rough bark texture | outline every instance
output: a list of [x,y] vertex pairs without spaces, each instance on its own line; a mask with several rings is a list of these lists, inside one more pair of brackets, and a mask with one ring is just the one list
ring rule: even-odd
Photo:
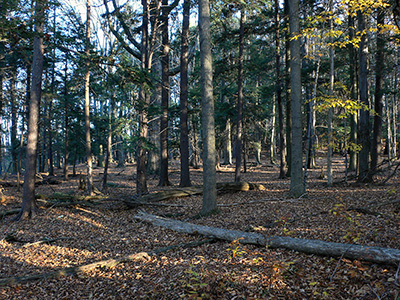
[[203,205],[200,214],[204,215],[209,214],[217,210],[216,191],[216,157],[215,134],[214,106],[213,91],[213,74],[212,61],[211,44],[210,21],[210,5],[208,0],[199,0],[199,25],[200,47],[201,69],[201,84],[202,106],[203,144],[203,180],[204,184]]
[[[356,101],[358,97],[357,94],[357,88],[356,71],[357,73],[356,63],[357,51],[356,53],[355,48],[351,42],[349,45],[349,70],[350,84],[349,91],[350,89],[351,100]],[[349,116],[350,128],[350,136],[349,138],[350,144],[357,144],[357,114],[352,114]],[[349,171],[355,171],[357,168],[357,154],[354,150],[350,150]],[[350,40],[354,40],[354,17],[349,15],[348,19],[349,35]]]
[[160,175],[159,186],[169,186],[168,171],[168,121],[169,99],[169,32],[168,34],[169,26],[168,28],[169,11],[168,0],[162,0],[162,14],[161,18],[162,26],[162,54],[161,58],[162,72],[162,77],[161,106],[162,112],[160,120]]
[[290,53],[291,51],[290,68],[291,101],[292,119],[292,134],[291,165],[291,177],[290,192],[293,197],[298,197],[306,191],[304,191],[303,172],[303,159],[302,142],[301,101],[302,97],[301,86],[301,58],[300,51],[299,22],[299,0],[291,0],[289,3],[289,24],[291,40],[290,41]]
[[249,232],[238,231],[193,224],[175,220],[160,217],[142,212],[139,212],[135,217],[135,219],[148,222],[154,225],[159,226],[183,233],[194,234],[200,234],[212,238],[229,241],[239,240],[242,244],[251,244],[273,248],[284,248],[305,253],[325,256],[342,257],[353,259],[364,260],[376,263],[399,265],[400,259],[400,250],[391,248],[386,248],[328,242],[318,240],[314,240],[275,236],[268,237],[262,234]]
[[275,60],[276,76],[276,96],[278,109],[279,135],[279,153],[280,167],[279,178],[284,178],[286,173],[285,166],[286,168],[286,147],[285,143],[284,122],[284,108],[282,96],[281,70],[280,40],[280,22],[279,5],[279,1],[275,0],[275,21],[276,27],[275,48],[276,54]]
[[42,1],[38,0],[36,3],[35,12],[35,27],[34,48],[32,70],[32,77],[31,96],[29,104],[28,134],[26,152],[25,170],[23,192],[22,208],[16,220],[21,220],[31,218],[36,215],[37,206],[35,198],[35,185],[36,163],[38,146],[39,124],[38,126],[39,118],[41,92],[43,65],[43,54],[44,52],[42,35],[44,28],[45,14],[44,14],[47,1]]
[[[382,144],[381,140],[382,136],[382,125],[383,107],[382,90],[382,86],[384,66],[384,48],[385,44],[384,37],[382,32],[378,32],[377,37],[376,64],[375,62],[375,101],[374,108],[375,112],[374,117],[373,137],[371,151],[371,171],[373,174],[376,170],[379,160]],[[383,28],[384,24],[384,19],[385,15],[383,9],[379,9],[378,12],[377,24],[378,28]]]
[[[149,102],[149,98],[145,90],[144,84],[142,84],[139,95],[140,99],[139,118],[139,133],[138,150],[137,161],[136,188],[137,194],[144,194],[148,192],[147,181],[147,176],[146,172],[147,166],[147,154],[146,143],[148,131],[148,124],[147,107]],[[148,32],[149,20],[149,9],[148,0],[142,0],[143,11],[142,26],[142,40],[141,59],[142,69],[148,71],[149,54],[148,56],[149,38]]]
[[86,44],[85,48],[86,62],[85,87],[85,99],[84,103],[85,125],[86,149],[87,171],[87,193],[92,196],[93,190],[93,177],[92,154],[91,145],[90,122],[90,93],[89,89],[90,87],[90,64],[89,60],[90,52],[90,36],[91,32],[90,25],[90,17],[91,7],[90,0],[87,0],[87,9],[86,32]]
[[370,128],[369,113],[368,76],[368,56],[367,37],[365,33],[363,33],[366,28],[365,16],[360,12],[358,12],[358,30],[361,34],[361,39],[359,49],[359,81],[360,101],[364,108],[360,112],[359,134],[358,135],[359,140],[358,143],[361,144],[362,148],[359,154],[359,165],[358,169],[359,177],[359,182],[366,182],[370,181],[369,167],[370,141]]
[[180,177],[180,186],[187,187],[191,185],[189,166],[189,141],[188,118],[188,69],[189,47],[189,30],[190,8],[190,0],[185,0],[183,4],[183,12],[182,31],[181,38],[180,79],[180,155],[181,153],[180,161],[181,163],[180,168],[181,172]]
[[243,107],[243,63],[244,41],[244,23],[245,13],[243,7],[240,12],[240,21],[239,44],[238,71],[237,83],[238,85],[237,110],[237,117],[236,122],[237,132],[236,143],[235,156],[236,160],[235,171],[235,182],[240,182],[240,178],[242,158],[242,149],[243,121],[243,111],[242,113]]

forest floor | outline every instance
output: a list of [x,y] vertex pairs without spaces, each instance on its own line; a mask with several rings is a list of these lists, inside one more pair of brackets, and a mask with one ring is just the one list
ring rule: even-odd
[[[383,186],[375,184],[359,185],[350,180],[345,184],[344,179],[343,158],[337,156],[334,165],[335,186],[327,188],[325,179],[320,179],[321,169],[309,170],[308,195],[299,199],[288,198],[289,179],[278,179],[279,168],[272,166],[252,166],[242,177],[243,181],[263,184],[267,190],[218,194],[219,213],[205,218],[194,218],[202,206],[202,195],[166,200],[161,203],[178,205],[172,206],[148,206],[129,209],[122,200],[135,194],[135,166],[131,165],[124,168],[111,168],[108,193],[113,199],[94,206],[75,205],[71,207],[43,207],[34,220],[17,222],[11,221],[15,215],[6,216],[0,220],[0,278],[38,274],[113,258],[119,258],[132,254],[190,242],[203,241],[205,237],[179,233],[135,220],[134,216],[141,209],[153,214],[202,225],[259,233],[383,247],[400,249],[400,205],[399,201],[400,189],[400,170]],[[216,241],[193,247],[178,247],[144,259],[121,263],[113,267],[101,267],[75,275],[65,275],[60,278],[44,279],[0,287],[0,299],[400,299],[399,266],[374,264],[359,260],[315,256],[282,249],[271,249],[232,242]],[[71,178],[58,184],[42,184],[37,187],[37,194],[69,193],[84,194],[78,188],[79,177]],[[0,212],[20,207],[22,197],[15,187],[3,187]],[[156,177],[149,177],[149,188],[151,192],[177,187],[179,183],[179,166],[176,162],[169,171],[172,187],[160,188]],[[233,182],[235,169],[223,166],[217,174],[218,182]],[[202,170],[191,169],[192,184],[202,184]],[[103,169],[95,168],[95,183],[99,188]],[[384,180],[393,170],[392,168],[376,175],[376,181]],[[35,243],[44,239],[54,239],[53,243]],[[15,182],[15,178],[9,175],[7,182]]]

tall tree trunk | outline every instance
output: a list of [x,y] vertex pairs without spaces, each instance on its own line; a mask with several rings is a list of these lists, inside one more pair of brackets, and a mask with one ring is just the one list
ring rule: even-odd
[[[3,115],[3,100],[4,102],[3,95],[3,79],[4,77],[2,67],[3,67],[3,63],[0,63],[0,115]],[[2,175],[3,167],[3,142],[2,144],[3,136],[3,129],[2,122],[0,122],[0,175]],[[0,47],[4,48],[3,47],[3,46],[0,41]],[[2,48],[1,51],[3,50]]]
[[361,40],[359,46],[359,79],[360,101],[365,108],[360,111],[359,139],[359,144],[361,144],[362,148],[359,154],[359,175],[358,182],[367,182],[371,181],[369,165],[370,143],[370,137],[369,133],[370,131],[369,112],[368,108],[369,106],[368,83],[368,54],[367,37],[365,32],[366,26],[365,17],[362,12],[358,11],[357,13],[358,19],[358,30],[361,35]]
[[[328,144],[327,167],[327,184],[330,188],[333,184],[333,173],[332,169],[333,149],[333,133],[332,129],[333,113],[333,107],[330,106],[328,110],[328,118],[327,122],[328,128]],[[333,39],[331,36],[330,41],[331,44],[329,48],[330,66],[330,78],[329,95],[333,100],[334,94],[334,49],[332,43],[333,43]],[[333,1],[331,0],[329,2],[329,9],[332,13],[333,9]],[[329,22],[330,24],[330,31],[333,32],[333,22],[331,18]]]
[[168,23],[169,19],[169,11],[168,0],[162,0],[162,14],[161,18],[162,26],[162,55],[161,59],[162,69],[162,89],[161,104],[162,112],[160,120],[160,157],[161,161],[160,166],[160,177],[159,186],[169,186],[168,171],[168,117],[169,95],[169,35],[168,31],[169,29]]
[[210,17],[210,5],[209,0],[199,0],[199,13],[198,18],[200,42],[201,75],[202,115],[203,137],[203,202],[200,214],[203,215],[207,215],[216,211],[217,209],[216,186],[216,157],[215,134],[214,106],[213,91],[213,74],[211,46]]
[[237,81],[238,86],[237,109],[237,118],[236,122],[237,128],[236,147],[235,154],[236,161],[235,170],[235,182],[240,182],[241,178],[240,177],[242,158],[242,149],[243,121],[242,113],[243,105],[243,63],[244,41],[244,28],[245,14],[243,6],[240,11],[240,22],[239,45],[238,70],[238,76]]
[[180,177],[180,187],[186,187],[191,186],[189,166],[189,141],[188,118],[188,67],[189,45],[189,30],[190,10],[191,0],[185,0],[183,4],[183,17],[182,26],[181,43],[180,76],[180,155],[181,164],[180,166],[181,170]]
[[281,68],[280,42],[280,22],[279,5],[279,1],[275,0],[275,23],[276,29],[275,44],[276,52],[275,57],[276,79],[276,96],[278,108],[279,130],[279,151],[280,167],[279,178],[284,178],[286,173],[285,166],[286,168],[286,146],[285,142],[284,119],[284,106],[282,96]]
[[299,197],[304,193],[303,170],[302,126],[301,103],[302,96],[301,89],[301,66],[300,43],[300,38],[297,36],[300,34],[299,17],[299,0],[290,0],[289,5],[289,18],[290,38],[290,52],[291,56],[290,63],[291,104],[292,116],[292,138],[291,161],[291,173],[290,194],[294,197]]
[[382,135],[382,123],[383,107],[382,86],[384,65],[384,49],[385,43],[383,34],[381,31],[384,26],[384,20],[385,14],[383,9],[378,9],[377,24],[378,31],[377,38],[376,62],[375,65],[375,100],[374,109],[375,111],[374,118],[373,137],[371,151],[371,170],[373,174],[375,172],[378,164],[382,145],[381,141]]
[[[357,52],[354,46],[351,42],[349,45],[349,66],[350,86],[349,88],[352,101],[358,101],[357,88],[357,81],[356,77],[357,69],[356,62]],[[350,146],[357,144],[357,125],[358,115],[354,113],[349,116],[350,128],[350,135],[349,140],[350,142]],[[352,149],[351,150],[351,146],[350,151],[349,171],[355,171],[357,168],[357,152]],[[353,40],[355,35],[354,31],[354,17],[350,15],[348,18],[349,36],[350,40]]]
[[91,16],[91,7],[90,0],[87,0],[86,6],[87,6],[86,34],[86,43],[85,47],[86,63],[86,71],[84,84],[85,94],[85,104],[84,108],[85,122],[86,151],[87,169],[87,193],[92,196],[93,193],[93,177],[92,154],[91,145],[90,122],[90,69],[90,63],[89,59],[90,55],[90,38],[91,30],[90,26]]
[[45,14],[45,9],[47,5],[47,0],[37,0],[35,8],[35,29],[32,72],[32,85],[31,96],[29,105],[28,133],[26,155],[25,170],[23,191],[22,208],[16,219],[21,220],[32,218],[37,214],[37,206],[35,196],[35,184],[36,164],[38,145],[38,138],[39,130],[38,126],[39,118],[41,92],[43,65],[43,55],[44,51],[43,46],[43,40],[42,35],[44,30]]
[[16,82],[17,70],[13,67],[11,74],[10,85],[11,107],[11,144],[12,166],[12,172],[13,174],[17,174],[18,166],[17,162],[18,158],[18,150],[17,131],[18,123],[17,125],[18,113],[17,103]]
[[66,58],[64,70],[64,115],[65,113],[64,120],[65,139],[64,146],[65,144],[64,153],[64,169],[63,171],[65,180],[68,180],[68,174],[69,152],[69,111],[68,90],[67,74],[68,70],[68,54],[66,54]]
[[[271,128],[270,147],[270,160],[271,164],[274,164],[276,159],[276,113],[276,93],[273,98],[272,104],[271,123]],[[261,142],[260,144],[260,153],[261,151]]]
[[[292,116],[291,93],[291,67],[290,63],[291,59],[291,55],[290,38],[289,29],[288,29],[285,36],[285,66],[286,72],[285,70],[286,99],[286,128],[285,132],[286,136],[286,156],[287,168],[285,176],[290,177],[291,175],[292,161],[291,163],[292,157]],[[290,4],[289,4],[291,0],[284,0],[284,13],[286,18],[286,22],[289,22],[290,17],[289,16]],[[290,24],[286,23],[286,28],[289,28]]]
[[[139,95],[140,99],[139,120],[139,137],[137,161],[137,170],[136,191],[138,195],[148,193],[146,168],[147,170],[147,146],[148,124],[148,119],[147,110],[149,102],[149,96],[145,89],[144,82],[141,87]],[[142,37],[141,62],[143,71],[148,72],[149,60],[149,27],[149,0],[142,0],[143,11],[142,24]]]

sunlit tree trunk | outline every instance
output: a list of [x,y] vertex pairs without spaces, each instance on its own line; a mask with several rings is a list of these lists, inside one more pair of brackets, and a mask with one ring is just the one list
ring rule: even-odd
[[63,93],[64,99],[64,115],[65,113],[64,120],[65,139],[64,146],[64,169],[63,171],[65,180],[68,180],[68,176],[69,154],[69,111],[68,90],[68,83],[67,78],[68,66],[68,54],[66,54],[66,58],[64,70],[64,95]]
[[290,41],[290,74],[291,96],[292,124],[292,138],[291,161],[291,171],[290,194],[294,197],[299,197],[304,193],[303,170],[302,126],[301,101],[302,97],[301,86],[301,66],[300,43],[300,38],[297,36],[300,34],[299,17],[299,0],[289,0],[289,17]]
[[198,18],[200,42],[201,76],[202,113],[203,139],[203,202],[200,214],[205,215],[215,212],[217,209],[216,186],[216,159],[215,136],[214,104],[213,93],[213,74],[211,46],[210,17],[210,5],[209,0],[199,0],[199,13]]
[[279,153],[280,167],[279,178],[284,178],[286,173],[285,166],[286,168],[286,146],[285,142],[284,119],[284,106],[282,96],[281,66],[280,43],[280,22],[279,5],[279,1],[275,0],[275,23],[276,27],[275,46],[275,57],[276,79],[276,96],[278,109],[279,135]]
[[86,34],[86,43],[85,47],[86,63],[86,71],[84,84],[85,100],[84,112],[85,118],[85,131],[86,149],[87,171],[87,193],[92,196],[93,193],[93,177],[92,154],[91,145],[90,122],[90,69],[90,64],[89,60],[90,52],[90,38],[91,30],[90,26],[91,16],[91,7],[90,0],[87,0],[86,6],[87,6]]
[[23,192],[22,206],[21,210],[16,219],[20,220],[32,218],[37,214],[37,206],[35,196],[35,184],[36,164],[38,145],[38,140],[39,130],[38,126],[39,118],[43,65],[43,54],[44,52],[42,35],[43,33],[45,18],[45,9],[47,5],[47,0],[43,1],[37,0],[35,8],[35,29],[32,72],[32,85],[31,96],[29,104],[28,135],[26,153],[25,170]]
[[11,107],[11,145],[12,167],[12,172],[13,174],[17,174],[18,168],[17,159],[18,161],[18,152],[17,129],[17,122],[18,114],[17,116],[18,111],[17,104],[16,81],[17,71],[14,67],[11,72],[10,85]]
[[183,4],[183,14],[182,29],[181,40],[180,79],[180,150],[181,158],[180,156],[181,163],[180,186],[184,187],[191,186],[189,166],[189,141],[188,118],[188,67],[189,45],[189,30],[190,10],[191,0],[185,0]]

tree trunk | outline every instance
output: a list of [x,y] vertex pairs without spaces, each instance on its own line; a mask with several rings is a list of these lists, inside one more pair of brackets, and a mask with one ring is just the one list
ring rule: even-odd
[[286,166],[286,146],[285,142],[284,119],[284,106],[282,96],[281,70],[280,40],[280,22],[279,5],[279,1],[275,0],[275,23],[276,29],[275,44],[276,52],[275,57],[276,79],[276,95],[278,108],[279,130],[279,151],[280,167],[279,178],[285,178],[286,172],[285,168]]
[[[357,52],[354,46],[351,42],[349,45],[349,68],[350,86],[349,88],[352,101],[358,101],[357,90],[357,82],[356,78],[357,68],[356,64]],[[351,146],[355,145],[357,142],[357,122],[358,116],[354,113],[349,116],[350,128],[350,134],[349,141]],[[349,171],[357,171],[357,152],[352,149],[351,147],[349,153],[350,151]],[[355,35],[354,31],[354,17],[350,15],[348,19],[349,36],[350,40],[353,40]]]
[[303,170],[302,126],[301,103],[302,98],[301,85],[301,66],[300,43],[300,38],[296,35],[300,35],[299,20],[299,0],[290,0],[289,5],[289,13],[290,43],[290,51],[291,55],[290,64],[291,105],[292,115],[292,136],[291,159],[291,175],[290,192],[293,197],[299,197],[304,193]]
[[11,104],[11,144],[12,166],[12,172],[13,174],[17,174],[18,164],[17,165],[18,155],[18,151],[17,130],[18,126],[17,122],[18,116],[17,102],[16,87],[16,82],[17,70],[13,68],[11,72],[10,88]]
[[[328,111],[328,118],[327,122],[328,128],[328,145],[327,168],[327,186],[332,188],[333,182],[332,160],[333,158],[333,133],[332,129],[333,115],[333,108],[330,104]],[[330,45],[329,49],[330,65],[330,77],[329,96],[332,100],[334,96],[334,66],[335,68],[334,61],[335,56],[333,45]],[[329,10],[333,13],[333,1],[329,1]],[[330,26],[330,31],[333,32],[333,23],[332,18],[329,22]],[[333,37],[330,38],[330,43],[333,43]]]
[[360,112],[359,139],[359,144],[361,144],[362,148],[359,154],[359,162],[358,171],[359,175],[358,182],[367,182],[371,181],[371,176],[369,166],[370,142],[370,136],[369,134],[370,130],[369,113],[368,76],[368,54],[367,37],[365,31],[366,27],[365,17],[361,11],[357,12],[358,20],[358,30],[361,35],[361,40],[359,46],[359,81],[360,101],[364,108]]
[[[291,77],[290,72],[291,74],[290,64],[291,56],[290,41],[290,37],[289,30],[286,30],[285,41],[285,76],[286,98],[286,126],[285,130],[286,140],[286,160],[287,168],[286,172],[285,177],[290,177],[291,173],[292,163],[291,164],[292,156],[292,117],[291,94],[291,83],[290,81]],[[286,23],[286,28],[289,28],[289,4],[290,0],[284,0],[284,11]]]
[[243,6],[240,10],[240,21],[239,44],[238,71],[237,85],[238,85],[237,110],[237,118],[236,122],[237,128],[236,147],[235,154],[236,161],[235,170],[235,182],[240,182],[241,178],[240,178],[242,158],[242,146],[243,124],[242,110],[243,108],[243,63],[244,41],[244,32],[245,12]]
[[342,257],[350,259],[365,260],[375,263],[390,264],[397,266],[400,261],[400,250],[391,248],[385,248],[370,246],[365,246],[353,244],[346,244],[305,239],[287,237],[275,236],[268,237],[263,234],[211,227],[178,221],[141,212],[133,218],[141,221],[145,221],[154,225],[170,229],[181,233],[196,234],[200,234],[212,238],[228,241],[230,242],[236,240],[243,244],[251,244],[271,248],[283,248],[300,252],[325,256]]
[[[270,147],[270,160],[271,164],[275,164],[276,156],[276,139],[275,141],[276,133],[276,129],[275,131],[276,125],[276,93],[273,98],[272,104],[271,123],[271,128]],[[260,155],[261,153],[261,142],[259,147],[260,151]],[[257,158],[257,163],[259,163],[258,160]]]
[[64,145],[65,143],[64,152],[64,169],[63,171],[65,180],[68,180],[68,174],[69,152],[69,111],[68,90],[67,76],[68,70],[68,54],[66,54],[66,58],[64,70],[64,107],[65,115],[64,120],[65,140]]
[[169,29],[168,23],[169,17],[169,11],[168,0],[162,0],[162,13],[161,17],[162,27],[162,54],[161,58],[162,72],[162,87],[161,106],[162,112],[160,120],[160,160],[161,158],[160,167],[160,177],[159,186],[169,186],[168,171],[168,117],[169,95],[169,35],[168,31]]
[[207,215],[217,211],[216,186],[216,157],[215,134],[214,106],[213,91],[213,74],[211,46],[210,17],[210,5],[209,0],[199,0],[199,12],[198,19],[200,42],[201,75],[202,117],[203,135],[202,133],[203,143],[203,187],[204,187],[202,208],[200,214],[203,215]]
[[189,30],[190,10],[191,0],[185,0],[183,4],[183,16],[182,27],[181,42],[180,75],[180,156],[180,171],[181,169],[180,178],[180,187],[186,187],[191,186],[189,166],[189,140],[188,117],[188,67],[189,45]]
[[86,6],[87,6],[86,34],[86,43],[85,47],[86,63],[86,71],[84,84],[85,90],[85,103],[84,107],[85,123],[86,150],[87,170],[87,193],[92,196],[93,193],[93,177],[92,154],[91,145],[90,122],[90,85],[90,59],[89,61],[90,54],[90,37],[91,31],[90,26],[91,14],[90,16],[91,8],[90,0],[87,0]]
[[383,9],[378,9],[377,24],[378,31],[377,38],[376,63],[375,61],[375,99],[374,108],[375,112],[374,117],[373,137],[371,151],[371,170],[373,174],[376,171],[379,160],[382,144],[381,140],[382,136],[382,122],[383,108],[382,89],[383,73],[385,64],[384,57],[384,51],[385,43],[383,34],[381,31],[385,24],[384,20],[385,14]]
[[37,206],[35,198],[35,184],[36,164],[38,145],[38,140],[39,130],[38,126],[39,118],[42,80],[43,64],[43,54],[44,52],[42,35],[44,30],[45,16],[45,10],[47,5],[47,1],[37,0],[35,8],[35,28],[34,45],[32,71],[32,85],[31,96],[29,105],[28,133],[26,155],[25,170],[23,191],[22,208],[16,219],[21,220],[32,218],[37,214]]
[[[145,85],[143,82],[139,94],[140,99],[139,120],[139,140],[138,144],[137,167],[136,191],[138,195],[148,193],[146,168],[147,170],[147,149],[148,121],[147,109],[149,104],[149,96],[145,89],[146,89]],[[142,70],[148,74],[149,68],[149,31],[149,0],[142,0],[143,11],[142,24],[142,39],[141,60]]]

